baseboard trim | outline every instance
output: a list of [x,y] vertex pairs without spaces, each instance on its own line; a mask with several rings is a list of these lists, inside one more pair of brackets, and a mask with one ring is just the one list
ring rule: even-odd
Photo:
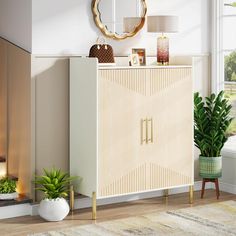
[[4,219],[17,217],[29,215],[32,215],[32,205],[28,203],[26,204],[21,204],[9,206],[1,207],[0,210],[0,219]]
[[[4,219],[23,216],[30,215],[38,215],[38,204],[22,204],[20,205],[8,206],[0,208],[0,219]],[[164,195],[163,190],[159,190],[159,191],[148,192],[124,196],[115,197],[97,200],[97,206],[126,202],[157,197],[160,197]],[[75,209],[81,209],[90,208],[92,202],[90,198],[84,198],[80,199],[76,199],[75,202]],[[220,187],[221,191],[228,192],[234,194],[236,194],[236,186],[231,184],[220,182]],[[171,189],[169,192],[170,195],[173,195],[181,193],[186,193],[189,191],[189,187],[187,185],[186,187],[182,187],[174,189]],[[196,181],[194,185],[194,190],[197,191],[201,190],[201,181]],[[208,184],[205,189],[210,189],[214,188],[213,184]]]
[[220,187],[220,190],[224,192],[227,192],[232,194],[236,194],[236,185],[226,183],[222,182],[219,183]]

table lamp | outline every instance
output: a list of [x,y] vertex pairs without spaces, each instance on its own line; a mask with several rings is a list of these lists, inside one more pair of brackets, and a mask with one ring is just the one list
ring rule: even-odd
[[148,32],[162,33],[162,34],[157,40],[157,62],[158,64],[167,65],[169,64],[169,40],[167,36],[164,36],[164,33],[174,33],[178,32],[178,20],[179,22],[178,16],[172,16],[161,15],[157,16],[148,16],[147,19],[147,28]]

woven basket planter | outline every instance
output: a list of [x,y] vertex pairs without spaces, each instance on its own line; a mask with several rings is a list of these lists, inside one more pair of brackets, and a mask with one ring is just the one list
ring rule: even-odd
[[199,175],[203,178],[210,178],[208,179],[220,178],[222,175],[222,157],[207,157],[199,156]]

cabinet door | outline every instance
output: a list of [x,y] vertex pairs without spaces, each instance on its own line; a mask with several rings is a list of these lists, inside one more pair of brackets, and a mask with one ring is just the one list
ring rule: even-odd
[[117,69],[113,70],[99,70],[99,102],[98,106],[99,110],[99,136],[98,151],[99,155],[98,160],[98,196],[101,197],[116,195],[146,190],[146,168],[145,159],[142,159],[142,152],[145,152],[145,145],[141,145],[141,120],[146,114],[146,104],[148,101],[146,94],[146,70],[140,69],[129,69],[120,70]]
[[[175,69],[156,69],[150,70],[150,105],[149,118],[152,118],[153,124],[153,143],[147,145],[148,151],[147,157],[149,164],[148,172],[149,180],[147,184],[151,189],[157,189],[184,185],[193,184],[193,108],[192,104],[193,98],[191,72],[191,68],[177,68]],[[151,129],[149,123],[149,130]]]

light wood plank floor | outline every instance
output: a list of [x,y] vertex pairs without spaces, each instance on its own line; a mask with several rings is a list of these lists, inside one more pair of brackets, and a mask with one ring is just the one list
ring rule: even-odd
[[[133,216],[141,215],[153,212],[171,210],[189,207],[193,207],[198,205],[202,205],[212,203],[217,201],[214,190],[207,190],[204,199],[200,199],[200,192],[195,192],[194,196],[195,200],[192,206],[188,204],[188,195],[187,193],[169,196],[168,203],[162,197],[143,200],[132,202],[99,207],[97,216],[98,218],[97,222],[99,222],[117,219]],[[95,223],[91,219],[91,209],[87,209],[83,210],[76,210],[73,215],[71,213],[64,221],[55,223],[46,222],[41,219],[37,216],[33,217],[29,216],[10,219],[0,221],[0,236],[14,236],[18,235],[22,236],[27,235],[33,233],[46,232],[52,230],[58,230],[64,228],[68,228],[73,226],[77,226],[86,224],[90,224]],[[219,201],[236,200],[236,196],[228,193],[221,192],[221,195]]]

